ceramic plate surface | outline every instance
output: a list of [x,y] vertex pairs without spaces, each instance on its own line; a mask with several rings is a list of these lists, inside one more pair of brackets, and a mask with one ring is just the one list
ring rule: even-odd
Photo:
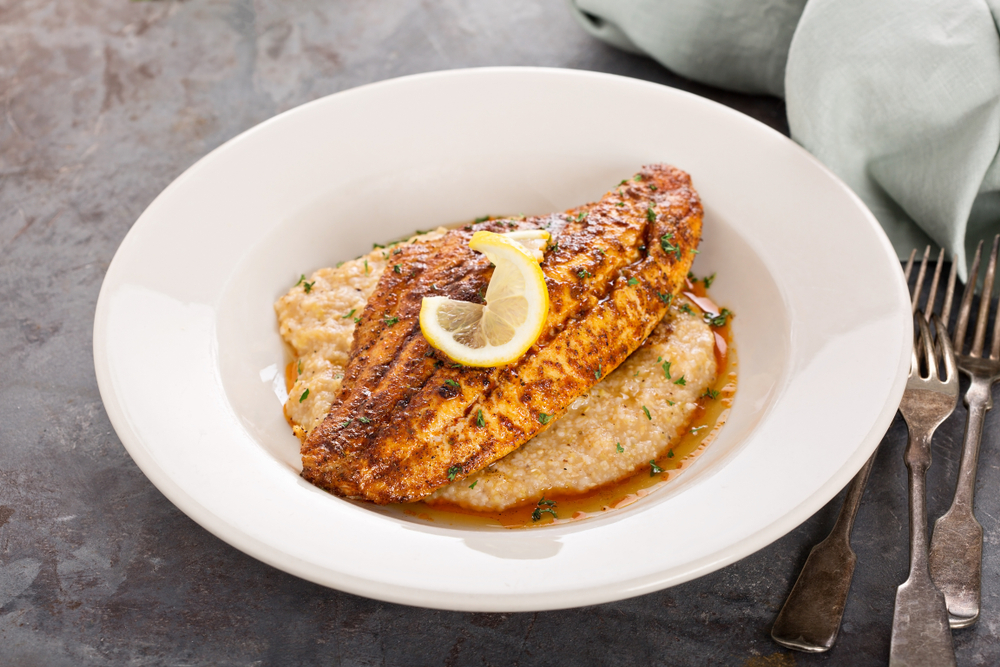
[[[904,388],[911,334],[907,294],[897,259],[874,218],[850,190],[796,144],[752,119],[702,98],[650,83],[580,71],[504,68],[435,73],[382,82],[326,97],[280,115],[233,139],[189,168],[148,207],[125,238],[107,273],[97,306],[94,345],[97,375],[105,407],[125,447],[152,482],[195,521],[242,551],[285,571],[337,589],[390,601],[457,610],[514,611],[549,609],[605,602],[668,587],[720,568],[763,547],[798,525],[836,494],[871,455],[891,421]],[[739,388],[729,422],[709,449],[678,479],[627,508],[582,521],[527,530],[449,527],[338,499],[299,479],[298,443],[285,423],[275,390],[285,360],[272,305],[302,274],[366,252],[373,243],[486,214],[543,214],[594,200],[645,163],[668,162],[688,171],[705,204],[704,240],[695,267],[697,275],[717,273],[712,296],[735,313],[734,336],[740,359]]]

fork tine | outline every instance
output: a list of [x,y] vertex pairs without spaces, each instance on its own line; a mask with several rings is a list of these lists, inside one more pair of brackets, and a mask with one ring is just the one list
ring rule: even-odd
[[988,321],[988,314],[996,267],[998,251],[1000,247],[1000,234],[994,240],[984,281],[984,286],[977,318],[973,347],[970,354],[974,357],[978,357],[982,355]]
[[904,273],[905,280],[906,280],[908,284],[912,269],[916,253],[916,247],[911,252],[907,262],[905,266]]
[[939,282],[941,274],[944,256],[944,248],[942,247],[939,252],[931,284],[929,291],[926,305],[924,311],[925,319],[929,322],[934,310]]
[[955,353],[959,355],[963,353],[965,339],[972,300],[976,285],[983,243],[981,239],[978,245],[969,274],[960,306],[955,334],[953,340]]
[[919,270],[911,300],[911,313],[916,312],[926,273],[926,269],[930,253],[931,246],[929,244],[925,249]]
[[958,262],[956,254],[952,259],[951,268],[949,274],[945,295],[945,300],[942,309],[941,319],[946,326],[943,331],[946,332],[949,323],[955,284],[956,284]]
[[946,383],[957,380],[957,370],[952,345],[950,340],[947,334],[947,330],[942,319],[938,315],[934,315],[933,320],[937,334],[937,344],[942,357],[945,371],[945,375],[944,379]]
[[937,366],[935,358],[935,353],[929,327],[922,313],[918,310],[916,314],[916,318],[919,326],[919,334],[918,343],[922,348],[922,352],[926,363],[928,375],[932,379],[938,377]]

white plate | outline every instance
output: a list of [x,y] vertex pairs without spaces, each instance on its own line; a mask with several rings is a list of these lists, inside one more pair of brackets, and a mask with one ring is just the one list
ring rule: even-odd
[[[96,312],[94,351],[99,387],[111,421],[134,460],[157,487],[195,521],[239,549],[288,572],[328,586],[383,600],[458,610],[540,610],[604,602],[653,591],[705,574],[760,549],[808,518],[851,479],[887,430],[904,388],[912,332],[906,293],[897,259],[875,220],[855,195],[796,144],[752,119],[696,96],[637,80],[577,71],[503,68],[434,73],[378,83],[317,100],[263,123],[212,152],[178,178],[148,207],[124,240],[105,278]],[[625,509],[595,519],[530,530],[452,528],[346,502],[310,486],[298,477],[298,445],[282,416],[271,378],[284,361],[271,305],[300,275],[371,249],[371,243],[488,213],[544,213],[591,201],[643,164],[662,160],[690,171],[707,210],[697,274],[718,273],[712,295],[735,312],[734,333],[741,363],[739,389],[728,425],[706,453],[671,485]]]

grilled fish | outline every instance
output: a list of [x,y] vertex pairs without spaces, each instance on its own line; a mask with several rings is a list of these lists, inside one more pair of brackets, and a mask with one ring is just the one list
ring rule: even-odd
[[[355,333],[342,387],[326,418],[308,434],[302,445],[303,478],[338,495],[382,504],[417,500],[448,483],[483,468],[516,449],[565,411],[571,402],[625,360],[651,333],[686,280],[700,236],[703,208],[686,172],[666,165],[650,165],[604,196],[599,202],[557,214],[521,219],[493,220],[452,230],[435,241],[402,246],[367,303]],[[548,228],[554,241],[541,265],[550,295],[550,310],[541,336],[527,353],[511,365],[492,368],[462,367],[429,346],[421,333],[418,319],[422,297],[442,295],[458,300],[481,301],[493,269],[486,258],[467,248],[472,233],[479,230],[500,231]]]

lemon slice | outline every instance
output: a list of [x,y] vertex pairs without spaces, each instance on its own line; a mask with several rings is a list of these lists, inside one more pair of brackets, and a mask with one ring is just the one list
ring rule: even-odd
[[481,231],[474,234],[469,244],[470,248],[485,255],[496,266],[485,294],[485,305],[453,300],[446,297],[424,297],[420,313],[421,331],[431,346],[443,352],[453,360],[466,366],[489,367],[512,363],[522,356],[539,337],[548,313],[549,299],[544,276],[532,251],[507,235]]
[[511,232],[503,233],[502,236],[516,241],[521,245],[540,263],[544,258],[544,251],[551,236],[549,232],[544,230],[536,229],[534,230],[522,230]]

